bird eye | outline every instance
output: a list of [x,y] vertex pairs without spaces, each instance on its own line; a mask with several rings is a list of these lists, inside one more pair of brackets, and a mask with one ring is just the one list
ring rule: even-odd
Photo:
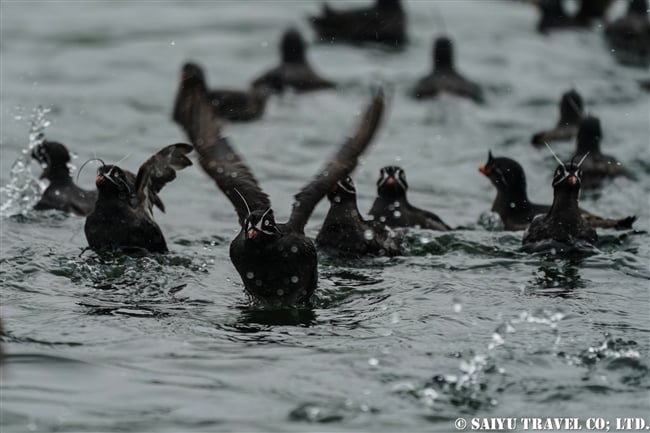
[[270,223],[267,219],[266,221],[265,219],[264,224],[266,226],[270,225]]

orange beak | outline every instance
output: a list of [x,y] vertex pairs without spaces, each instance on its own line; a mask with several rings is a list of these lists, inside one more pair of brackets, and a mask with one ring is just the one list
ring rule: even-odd
[[258,235],[258,231],[253,228],[252,228],[248,230],[247,235],[248,239],[255,239]]
[[478,169],[479,172],[486,176],[490,175],[489,174],[489,170],[485,165],[481,165]]
[[395,184],[395,179],[392,177],[388,177],[387,181],[386,179],[386,184],[390,186],[394,184]]
[[96,179],[96,185],[98,186],[102,185],[105,181],[105,178],[103,176],[99,175]]
[[577,177],[575,176],[569,176],[567,180],[570,185],[576,185],[577,181]]

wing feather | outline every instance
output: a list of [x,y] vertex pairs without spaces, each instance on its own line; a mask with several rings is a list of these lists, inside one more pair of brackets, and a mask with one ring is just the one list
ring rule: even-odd
[[203,169],[216,183],[233,205],[237,213],[241,224],[250,211],[258,209],[265,210],[271,207],[270,199],[262,190],[247,164],[230,145],[227,139],[221,136],[221,122],[216,116],[211,105],[203,90],[196,88],[191,92],[185,92],[184,100],[177,104],[176,117],[177,121],[185,130],[194,147],[199,155],[199,162]]

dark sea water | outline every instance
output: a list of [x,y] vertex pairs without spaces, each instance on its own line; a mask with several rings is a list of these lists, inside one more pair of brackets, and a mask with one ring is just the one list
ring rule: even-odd
[[[597,417],[613,422],[618,417],[649,417],[650,391],[650,208],[649,96],[637,85],[649,70],[619,66],[609,51],[598,25],[592,31],[557,33],[544,38],[535,33],[536,11],[528,6],[506,1],[408,1],[411,44],[402,52],[323,45],[312,46],[308,57],[322,74],[341,83],[338,90],[274,98],[260,122],[226,126],[226,132],[272,198],[278,221],[287,218],[293,197],[353,129],[374,85],[382,82],[392,96],[382,131],[354,174],[362,210],[368,210],[375,195],[375,183],[380,167],[396,163],[407,169],[412,204],[436,211],[449,224],[469,228],[449,233],[412,231],[405,257],[347,261],[321,256],[320,281],[313,309],[268,310],[250,304],[228,256],[228,244],[239,228],[229,201],[196,166],[183,171],[162,193],[168,213],[156,215],[172,251],[165,255],[101,257],[85,250],[82,217],[25,210],[34,194],[3,190],[0,252],[1,312],[5,332],[0,409],[1,432],[52,431],[453,431],[457,417]],[[312,41],[305,17],[320,8],[318,1],[127,2],[1,2],[0,185],[39,188],[32,177],[40,168],[11,165],[24,160],[34,108],[50,108],[36,125],[77,153],[76,166],[95,155],[133,169],[162,146],[187,139],[169,119],[181,63],[189,58],[204,65],[210,86],[241,87],[277,61],[277,41],[286,26],[296,26]],[[584,95],[589,112],[602,118],[605,151],[619,157],[640,179],[609,182],[598,195],[583,194],[583,207],[607,216],[638,215],[635,231],[603,232],[595,255],[571,259],[529,255],[519,251],[522,232],[488,231],[477,222],[489,210],[496,191],[477,170],[489,152],[519,160],[527,172],[531,200],[550,203],[553,158],[528,144],[531,133],[556,123],[558,96],[573,85]],[[432,36],[446,30],[456,40],[458,68],[485,88],[485,106],[449,97],[416,104],[406,94],[429,67]],[[309,222],[308,234],[315,236],[329,206],[323,201]],[[87,167],[78,182],[91,189],[93,168]],[[561,156],[571,155],[573,144],[555,145]]]

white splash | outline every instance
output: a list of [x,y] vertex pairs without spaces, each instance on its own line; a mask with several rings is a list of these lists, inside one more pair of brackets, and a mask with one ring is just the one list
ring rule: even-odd
[[26,213],[38,202],[46,185],[39,180],[37,175],[32,172],[32,162],[31,152],[33,148],[41,144],[45,139],[44,132],[50,123],[45,117],[51,110],[40,106],[33,110],[30,127],[28,148],[23,150],[22,153],[13,164],[10,171],[10,179],[8,184],[0,188],[0,216],[5,217]]

